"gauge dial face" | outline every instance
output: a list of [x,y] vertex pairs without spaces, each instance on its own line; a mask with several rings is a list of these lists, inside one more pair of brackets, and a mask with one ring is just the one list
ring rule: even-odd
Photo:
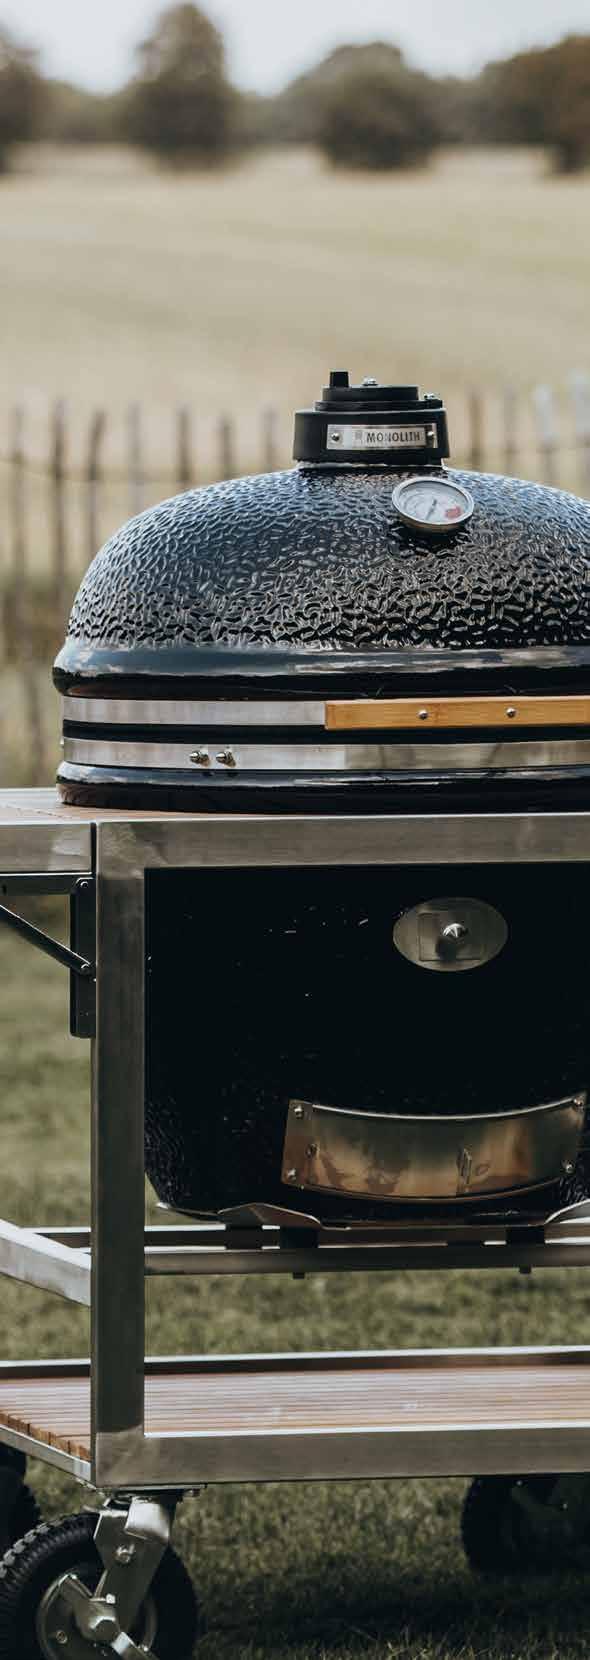
[[405,480],[393,491],[393,505],[404,522],[427,533],[442,535],[448,534],[468,521],[474,510],[474,499],[464,487],[443,476],[420,475]]

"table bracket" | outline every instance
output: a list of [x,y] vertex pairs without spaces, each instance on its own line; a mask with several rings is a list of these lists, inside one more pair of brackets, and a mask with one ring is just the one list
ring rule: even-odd
[[70,971],[86,979],[95,979],[96,971],[95,964],[39,929],[27,920],[1,904],[0,906],[0,923],[8,927],[29,943]]

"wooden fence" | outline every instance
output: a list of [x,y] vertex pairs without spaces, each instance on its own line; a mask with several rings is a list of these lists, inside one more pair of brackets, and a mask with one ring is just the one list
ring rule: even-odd
[[[3,698],[4,721],[0,728],[0,775],[14,767],[14,749],[26,759],[18,774],[29,780],[46,776],[55,756],[55,720],[46,698],[47,668],[60,643],[72,595],[88,563],[103,540],[122,520],[165,496],[201,483],[289,465],[289,432],[275,409],[266,407],[246,433],[230,415],[223,415],[205,431],[188,406],[177,407],[166,419],[168,464],[154,466],[146,436],[150,413],[135,401],[117,421],[117,440],[112,444],[114,417],[103,407],[90,412],[84,433],[62,398],[50,410],[45,443],[24,404],[10,410],[4,423],[5,443],[0,439],[0,499],[2,503],[1,660],[4,682],[12,676],[13,697]],[[450,402],[454,463],[478,470],[502,472],[564,486],[590,498],[590,374],[572,373],[559,392],[541,383],[525,398],[510,387],[487,397],[474,388]]]

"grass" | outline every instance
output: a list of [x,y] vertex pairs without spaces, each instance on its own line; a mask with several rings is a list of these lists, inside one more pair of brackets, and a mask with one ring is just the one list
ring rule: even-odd
[[[580,1660],[586,1651],[587,1595],[583,1579],[550,1577],[528,1583],[478,1582],[466,1568],[459,1541],[459,1513],[465,1482],[437,1481],[212,1488],[180,1510],[176,1541],[198,1585],[210,1627],[197,1649],[201,1660],[407,1660]],[[420,1346],[583,1341],[588,1338],[590,1307],[583,1273],[546,1272],[524,1279],[513,1273],[313,1276],[302,1284],[283,1279],[164,1282],[151,1286],[148,1341],[153,1352],[289,1348]],[[2,1215],[25,1223],[81,1221],[88,1212],[88,1046],[67,1037],[67,976],[18,940],[0,933],[0,1082],[2,1094]],[[0,1350],[3,1357],[86,1353],[88,1343],[86,1313],[5,1280],[0,1296]],[[30,1472],[47,1516],[79,1509],[80,1492],[63,1476],[37,1464]],[[56,928],[60,909],[55,903],[42,914]]]

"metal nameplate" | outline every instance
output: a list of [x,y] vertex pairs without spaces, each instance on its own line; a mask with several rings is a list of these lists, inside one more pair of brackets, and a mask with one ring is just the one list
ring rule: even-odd
[[423,1117],[391,1115],[345,1110],[293,1099],[289,1105],[283,1157],[282,1182],[291,1187],[381,1200],[416,1201],[471,1199],[532,1188],[558,1181],[575,1167],[585,1120],[586,1093],[560,1101],[518,1111],[477,1117]]
[[436,443],[436,429],[432,426],[401,425],[389,426],[334,425],[330,424],[327,431],[327,449],[333,451],[339,450],[350,451],[370,449],[377,450],[412,450],[427,447],[434,447]]

